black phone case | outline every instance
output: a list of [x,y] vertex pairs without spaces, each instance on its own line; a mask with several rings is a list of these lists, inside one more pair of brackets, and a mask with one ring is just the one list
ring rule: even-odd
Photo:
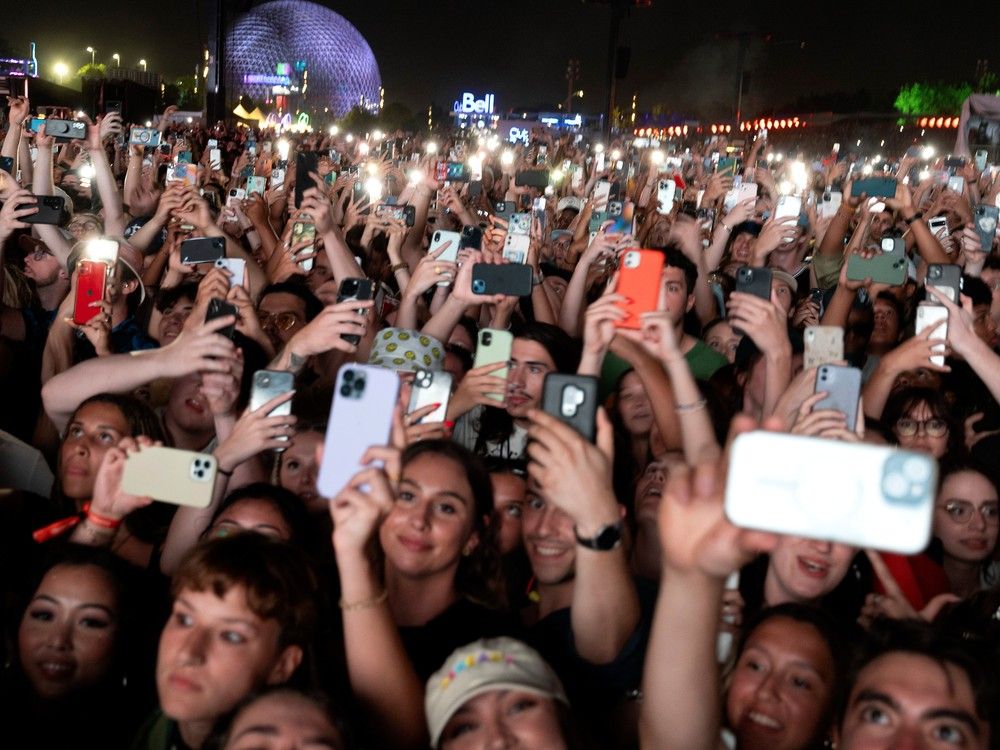
[[735,291],[750,294],[770,302],[773,276],[770,268],[757,268],[745,266],[738,269]]
[[314,152],[299,152],[296,156],[295,206],[300,207],[304,193],[311,187],[315,186],[309,173],[318,171],[318,155]]
[[11,157],[0,157],[0,170],[4,171],[13,176],[14,174],[14,159]]
[[543,387],[542,409],[547,413],[561,420],[575,429],[590,442],[594,442],[596,438],[596,413],[599,401],[598,396],[599,385],[597,377],[550,373],[545,376]]
[[472,274],[472,291],[476,294],[484,295],[501,294],[512,296],[530,296],[532,288],[532,270],[530,266],[519,264],[474,264]]
[[217,260],[225,257],[225,239],[221,237],[200,237],[182,241],[180,251],[182,264],[213,263]]
[[29,224],[36,224],[55,225],[59,224],[62,214],[65,202],[62,196],[40,196],[36,196],[38,213],[23,217],[19,220]]
[[[960,298],[962,269],[960,265],[950,264],[929,264],[925,281],[925,286],[938,288],[948,294],[953,302],[959,304]],[[937,301],[928,294],[928,301]]]
[[480,250],[482,245],[483,232],[479,227],[467,225],[463,227],[460,238],[459,249],[472,248],[470,249]]
[[[365,301],[373,299],[374,287],[372,281],[366,278],[346,278],[341,283],[338,292],[337,303],[349,300],[360,300]],[[342,334],[340,338],[356,346],[360,343],[360,336],[356,334]]]
[[[218,298],[212,298],[209,302],[206,313],[205,321],[206,323],[218,318],[225,317],[230,315],[237,316],[237,310],[235,306]],[[234,323],[219,330],[218,333],[232,340],[233,340],[235,332],[235,321]]]
[[529,170],[517,172],[515,176],[515,185],[540,188],[544,189],[549,183],[549,172],[546,170]]

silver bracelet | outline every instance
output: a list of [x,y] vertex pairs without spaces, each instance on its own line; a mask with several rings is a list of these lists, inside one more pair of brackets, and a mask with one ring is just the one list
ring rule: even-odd
[[696,411],[705,408],[707,405],[707,399],[703,398],[689,404],[677,404],[674,410],[678,413],[687,413]]

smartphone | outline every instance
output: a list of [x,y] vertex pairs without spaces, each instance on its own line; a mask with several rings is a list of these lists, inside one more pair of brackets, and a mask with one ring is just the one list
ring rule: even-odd
[[[945,341],[947,337],[948,315],[948,309],[942,305],[932,302],[922,302],[917,305],[915,321],[915,332],[918,336],[925,330],[932,327],[943,319],[944,323],[931,334],[930,339]],[[932,354],[929,359],[931,363],[940,366],[945,366],[945,354]]]
[[517,209],[516,205],[514,201],[499,201],[494,203],[494,213],[497,218],[502,219],[509,222],[512,215],[516,213]]
[[82,139],[86,138],[87,126],[85,122],[59,119],[44,119],[40,121],[45,124],[47,136],[53,136],[62,140],[77,139]]
[[410,413],[434,403],[439,403],[439,407],[421,419],[419,423],[432,423],[445,421],[452,390],[452,377],[448,372],[417,369],[412,383],[407,412]]
[[146,147],[157,147],[160,143],[160,131],[154,128],[149,128],[131,127],[129,137],[129,145],[140,145]]
[[178,152],[176,160],[178,164],[191,164],[193,160],[192,156],[192,152],[187,150],[182,151]]
[[537,170],[532,170],[518,171],[515,175],[515,186],[522,186],[533,187],[541,189],[548,187],[550,179],[548,170]]
[[169,182],[182,182],[192,187],[197,184],[197,170],[195,166],[188,163],[178,163],[169,167],[166,180]]
[[529,236],[520,234],[508,234],[506,235],[503,252],[503,257],[513,263],[522,264],[526,263],[527,254],[530,244],[530,240]]
[[251,196],[255,194],[263,195],[267,188],[267,181],[265,177],[259,176],[250,176],[247,180],[246,190],[247,196]]
[[842,360],[844,356],[843,345],[844,330],[838,326],[806,326],[803,336],[804,344],[804,369],[816,368],[822,365]]
[[323,458],[317,477],[317,487],[320,494],[328,498],[335,497],[361,467],[361,459],[370,446],[388,446],[399,386],[399,377],[393,370],[370,365],[348,364],[339,369],[324,444]]
[[[231,316],[238,320],[237,310],[235,306],[219,298],[212,298],[209,302],[206,313],[205,320],[206,323],[219,318]],[[235,319],[234,323],[230,325],[218,330],[217,333],[233,341],[235,330]]]
[[944,165],[953,175],[955,170],[961,169],[965,167],[967,162],[964,157],[949,156],[944,160]]
[[[293,246],[307,240],[310,244],[297,251],[300,254],[312,252],[315,248],[316,226],[310,222],[295,221],[292,226],[292,230],[291,241]],[[314,265],[314,259],[310,258],[298,264],[301,269],[307,272],[311,271]]]
[[179,505],[201,508],[207,507],[212,500],[217,466],[215,457],[209,454],[157,446],[142,447],[138,452],[129,454],[126,460],[121,482],[121,489],[128,494],[151,497],[157,501]]
[[895,197],[897,186],[897,181],[893,178],[888,178],[881,177],[877,178],[866,178],[852,182],[851,197],[860,197],[863,193],[869,198],[878,197]]
[[599,403],[599,386],[597,377],[555,373],[546,374],[543,385],[542,410],[554,416],[572,427],[589,441],[594,442],[596,438],[596,414]]
[[962,286],[962,267],[954,264],[929,264],[925,280],[925,286],[936,288],[943,292],[952,302],[959,303],[959,297]]
[[737,170],[738,159],[729,157],[724,157],[719,159],[716,165],[716,173],[722,175],[734,176]]
[[[507,380],[509,370],[508,365],[511,357],[513,337],[509,331],[486,328],[480,330],[474,360],[473,368],[477,368],[491,364],[497,364],[498,368],[489,374]],[[499,403],[503,403],[506,393],[488,393],[487,396]]]
[[[373,299],[374,293],[374,288],[373,283],[370,279],[364,278],[350,278],[345,278],[340,284],[338,292],[337,303],[349,300],[354,300],[365,301]],[[341,337],[346,341],[357,346],[360,341],[360,335],[356,334],[342,334]],[[367,312],[362,308],[359,308],[359,313]]]
[[388,216],[393,219],[404,221],[405,225],[408,227],[414,226],[415,220],[415,206],[409,205],[395,205],[381,204],[375,207],[376,216]]
[[461,235],[457,232],[442,230],[436,230],[433,234],[428,253],[432,253],[444,246],[443,252],[437,259],[452,262],[456,262],[461,240]]
[[948,179],[947,186],[948,190],[957,193],[961,195],[964,191],[965,185],[964,177],[960,176],[950,176]]
[[739,204],[750,199],[756,198],[758,190],[758,185],[752,182],[750,183],[742,183],[734,186],[732,190],[727,191],[724,200],[723,208],[725,213],[729,213]]
[[626,317],[616,322],[616,327],[637,330],[641,325],[640,315],[656,310],[659,299],[662,272],[665,261],[665,255],[658,250],[640,249],[633,249],[625,252],[622,257],[616,291],[627,299],[618,304],[627,313]]
[[928,219],[927,222],[929,230],[939,239],[947,239],[950,235],[948,228],[948,221],[946,216],[936,216]]
[[225,237],[200,237],[182,240],[180,252],[181,262],[185,264],[212,263],[225,257]]
[[773,276],[770,268],[763,267],[757,268],[744,265],[737,270],[735,291],[753,295],[770,302]]
[[467,166],[464,162],[454,161],[439,161],[435,163],[435,177],[438,182],[468,182],[470,179],[470,174]]
[[30,224],[59,225],[64,210],[65,200],[62,196],[35,195],[37,212],[31,215],[21,217],[20,221]]
[[676,192],[676,182],[672,179],[660,179],[657,183],[657,212],[663,215],[669,214],[672,210]]
[[[256,411],[269,401],[294,389],[294,375],[286,371],[276,371],[263,369],[255,372],[253,376],[250,398],[248,407],[250,411]],[[292,402],[290,399],[273,408],[266,416],[286,416],[291,414]],[[287,441],[287,437],[281,436],[278,440]]]
[[898,286],[905,282],[908,270],[908,264],[905,252],[905,243],[903,239],[898,237],[886,237],[881,240],[880,250],[870,260],[852,253],[848,259],[847,276],[849,280],[862,281],[870,277],[874,282]]
[[247,288],[246,279],[246,260],[241,258],[221,258],[214,261],[215,267],[228,270],[232,275],[230,280],[231,286],[239,285]]
[[975,207],[974,214],[974,218],[975,228],[980,237],[982,250],[987,253],[991,251],[997,228],[997,221],[1000,216],[1000,209],[996,206],[985,204],[980,204]]
[[[12,157],[0,156],[0,169],[12,176],[15,176],[14,158]],[[34,154],[32,157],[33,161],[35,160]]]
[[239,204],[246,198],[246,191],[242,188],[233,188],[229,190],[229,195],[227,201],[227,206],[231,206]]
[[533,272],[531,266],[517,264],[498,265],[494,264],[478,263],[473,266],[472,275],[472,290],[474,294],[483,295],[503,294],[509,296],[530,296],[532,289]]
[[476,250],[481,250],[483,233],[480,227],[472,225],[464,225],[460,236],[459,249],[470,248]]
[[[270,186],[272,189],[282,187],[286,176],[286,170],[282,168],[273,168],[271,172],[270,181]],[[330,174],[335,174],[331,172]]]
[[798,219],[801,213],[802,207],[802,201],[800,196],[782,195],[778,199],[775,211],[775,219],[780,219],[790,217]]
[[83,259],[78,262],[78,273],[73,315],[73,322],[82,326],[102,312],[99,306],[90,307],[92,303],[103,300],[107,277],[110,266],[105,261]]
[[827,218],[833,217],[839,209],[842,203],[842,192],[838,191],[829,191],[824,192],[817,206],[817,212],[820,217]]
[[756,430],[736,437],[731,450],[724,505],[727,518],[739,527],[842,543],[852,546],[910,555],[923,551],[930,538],[937,479],[937,465],[933,458],[923,454],[888,447]]
[[853,367],[830,364],[824,364],[819,367],[817,372],[814,393],[826,392],[827,396],[815,405],[814,410],[831,409],[839,411],[845,415],[845,422],[848,429],[854,432],[858,413],[858,406],[861,393],[861,370]]
[[296,173],[295,196],[294,201],[295,207],[299,207],[302,201],[304,192],[315,186],[310,173],[318,171],[318,154],[315,152],[300,152],[296,153]]

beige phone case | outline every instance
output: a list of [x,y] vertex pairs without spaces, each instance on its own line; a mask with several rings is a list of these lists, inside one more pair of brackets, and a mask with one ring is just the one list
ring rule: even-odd
[[[943,319],[944,324],[937,328],[930,337],[934,340],[946,341],[947,335],[949,313],[947,308],[942,305],[930,302],[922,302],[917,305],[915,324],[915,334],[919,335],[928,328],[932,327]],[[931,363],[938,366],[945,366],[945,354],[934,354],[929,357]]]
[[821,365],[839,361],[843,359],[843,329],[838,326],[807,326],[804,332],[804,367],[808,369],[817,367]]
[[130,454],[126,462],[122,482],[122,489],[129,494],[150,497],[158,501],[179,505],[203,508],[210,504],[213,494],[217,463],[213,455],[171,448],[154,446],[141,449],[138,453]]

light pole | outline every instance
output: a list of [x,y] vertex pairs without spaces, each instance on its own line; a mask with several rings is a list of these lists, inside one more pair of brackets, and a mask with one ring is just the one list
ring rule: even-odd
[[66,63],[60,61],[53,64],[53,70],[55,74],[58,78],[58,82],[62,84],[65,76],[69,73],[69,69]]
[[147,61],[144,59],[139,59],[138,64],[143,67],[142,68],[143,72],[147,72]]
[[85,50],[90,53],[92,57],[92,66],[96,65],[95,64],[95,50],[93,47],[89,46]]
[[116,63],[116,67],[120,69],[120,56],[117,52],[112,55],[112,59],[114,59]]

